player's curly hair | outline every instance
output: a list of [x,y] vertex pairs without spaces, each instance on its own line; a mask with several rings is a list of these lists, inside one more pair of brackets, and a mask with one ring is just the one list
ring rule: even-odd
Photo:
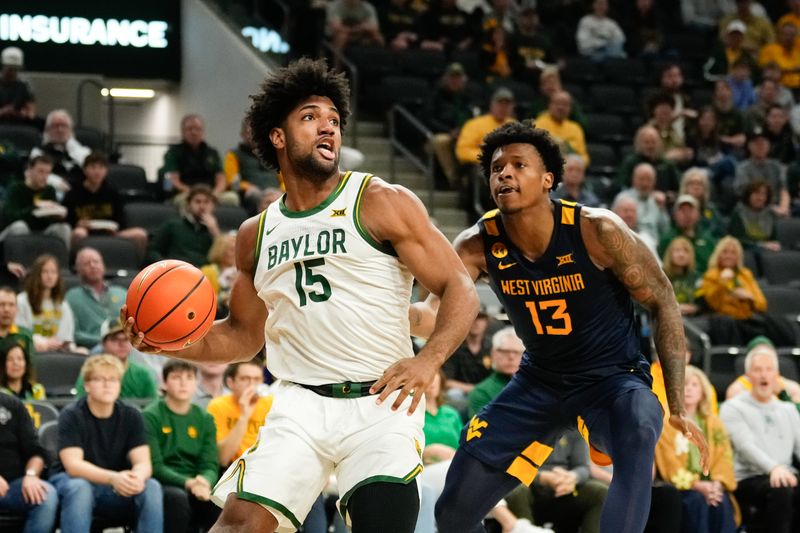
[[246,118],[251,127],[255,151],[266,165],[278,169],[277,153],[270,140],[269,133],[273,128],[281,126],[291,111],[302,101],[311,96],[322,96],[330,98],[339,113],[340,126],[342,131],[350,114],[350,93],[349,84],[344,74],[335,72],[329,69],[324,59],[314,60],[307,58],[301,58],[269,76],[261,85],[261,92],[251,96],[252,104]]
[[520,143],[530,144],[536,149],[542,160],[545,169],[553,174],[554,178],[552,188],[554,189],[562,179],[565,161],[558,144],[546,130],[536,127],[532,119],[519,122],[512,122],[502,125],[485,136],[479,157],[483,174],[488,181],[491,173],[491,160],[494,153],[498,148],[509,144]]

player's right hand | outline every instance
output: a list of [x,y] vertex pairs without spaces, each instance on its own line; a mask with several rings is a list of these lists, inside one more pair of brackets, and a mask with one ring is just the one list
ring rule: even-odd
[[709,452],[707,442],[703,431],[698,427],[696,423],[683,414],[672,414],[669,418],[669,424],[682,433],[686,438],[697,446],[701,454],[701,465],[705,475],[709,475]]
[[134,349],[143,353],[156,354],[161,354],[163,351],[158,348],[148,345],[144,340],[145,336],[143,332],[136,333],[134,330],[134,318],[128,316],[127,309],[127,305],[124,303],[121,309],[119,318],[125,332]]

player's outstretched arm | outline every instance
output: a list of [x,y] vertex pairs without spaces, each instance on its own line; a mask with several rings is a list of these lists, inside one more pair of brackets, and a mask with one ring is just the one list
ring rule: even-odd
[[[255,251],[258,227],[258,217],[253,217],[244,222],[237,233],[236,246],[236,258],[238,273],[231,289],[228,317],[215,322],[206,336],[194,344],[183,350],[165,353],[172,357],[198,362],[219,362],[226,363],[249,360],[264,346],[264,326],[267,316],[265,304],[258,296],[253,283],[253,276],[255,269]],[[126,331],[135,348],[141,351],[151,353],[159,353],[159,351],[145,344],[143,333],[133,334],[133,318],[127,318],[127,311],[124,306],[121,312],[122,319],[126,321]]]
[[625,286],[633,298],[650,311],[654,325],[654,338],[657,352],[662,365],[670,413],[669,422],[696,444],[701,450],[704,468],[708,466],[708,449],[703,433],[686,415],[683,402],[686,346],[682,318],[670,283],[653,254],[640,238],[615,214],[603,209],[582,208],[581,229],[585,243],[591,257],[599,266],[611,269],[614,274]]
[[382,402],[395,390],[402,390],[393,405],[396,410],[412,391],[416,392],[408,413],[415,410],[425,390],[442,364],[463,341],[478,310],[478,298],[472,281],[463,264],[444,235],[435,228],[420,200],[407,189],[373,177],[368,187],[361,209],[361,217],[367,230],[377,242],[390,242],[401,260],[422,285],[439,298],[438,314],[427,344],[416,357],[398,362],[389,368],[373,387],[373,391],[382,390],[377,401]]
[[[483,251],[483,242],[477,224],[461,232],[456,238],[453,245],[473,282],[477,280],[486,269]],[[417,337],[428,339],[432,334],[435,328],[440,301],[439,297],[432,292],[425,301],[415,303],[410,307],[409,314],[411,326],[411,334]]]

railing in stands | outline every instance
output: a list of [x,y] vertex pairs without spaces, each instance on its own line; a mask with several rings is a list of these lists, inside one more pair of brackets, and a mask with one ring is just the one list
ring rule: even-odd
[[350,77],[351,101],[351,116],[349,120],[350,130],[352,133],[352,148],[358,148],[358,114],[359,92],[359,77],[358,70],[355,64],[351,61],[339,50],[334,47],[330,41],[323,41],[322,46],[331,56],[335,63],[345,68]]
[[398,133],[398,125],[401,121],[415,129],[425,140],[426,145],[432,140],[433,134],[424,124],[407,109],[399,104],[395,104],[388,112],[390,151],[390,173],[392,181],[395,181],[395,163],[396,151],[403,155],[416,167],[430,179],[427,205],[429,213],[433,217],[435,207],[434,202],[435,186],[434,182],[435,156],[432,150],[428,151],[427,163],[425,162],[400,140]]
[[[106,88],[95,79],[88,78],[81,81],[78,85],[77,91],[76,114],[76,126],[83,126],[83,96],[84,88],[88,85],[94,87],[100,91]],[[104,147],[109,155],[113,154],[114,139],[115,131],[115,117],[114,98],[110,93],[106,96],[108,104],[108,126],[106,138],[106,146]]]
[[143,167],[149,182],[153,183],[157,182],[158,170],[163,164],[163,157],[167,150],[170,144],[179,142],[179,139],[164,139],[160,140],[146,139],[139,139],[131,137],[120,137],[113,148],[120,153],[122,157],[120,162],[137,165]]
[[711,343],[710,338],[708,334],[695,324],[684,318],[683,322],[685,333],[690,346],[699,346],[701,350],[700,357],[702,363],[703,371],[709,376],[711,372],[711,357],[710,359]]

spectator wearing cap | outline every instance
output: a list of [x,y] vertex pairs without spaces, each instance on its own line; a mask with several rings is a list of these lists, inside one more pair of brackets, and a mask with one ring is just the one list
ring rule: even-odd
[[[471,197],[472,187],[476,179],[482,185],[484,180],[480,169],[479,160],[480,149],[485,135],[502,125],[515,120],[514,113],[515,102],[513,93],[507,88],[501,87],[493,93],[489,107],[489,112],[471,119],[464,123],[457,138],[455,150],[456,158],[461,166],[461,183],[460,188],[468,200],[465,207],[471,209],[475,199]],[[482,200],[488,200],[488,194]]]
[[656,170],[651,164],[643,162],[634,167],[632,182],[632,187],[621,191],[618,196],[626,196],[635,200],[637,207],[637,234],[647,234],[654,242],[658,242],[670,230],[670,221],[666,209],[666,195],[661,191],[656,190]]
[[0,54],[0,60],[2,67],[0,74],[0,121],[22,121],[35,119],[35,108],[34,95],[28,83],[18,78],[18,72],[24,68],[24,55],[21,49],[17,47],[6,47]]
[[762,16],[754,15],[751,10],[752,4],[751,0],[736,0],[736,11],[724,17],[720,21],[719,26],[720,38],[724,40],[726,31],[729,31],[731,22],[738,21],[744,26],[742,47],[755,55],[765,45],[775,40],[775,33],[771,22]]
[[539,17],[534,6],[529,4],[522,7],[517,18],[516,27],[512,38],[517,50],[517,54],[522,60],[525,72],[521,75],[526,79],[535,79],[535,75],[548,65],[556,63],[557,59],[552,42],[540,24]]
[[778,400],[775,396],[775,385],[779,378],[777,356],[773,350],[756,348],[749,351],[745,359],[745,373],[751,385],[750,390],[737,395],[721,404],[720,416],[730,435],[734,453],[735,474],[738,486],[735,493],[743,512],[743,525],[750,531],[753,519],[751,509],[755,509],[760,518],[765,531],[772,533],[789,533],[797,530],[799,517],[796,510],[800,508],[800,491],[797,472],[792,463],[793,459],[800,460],[800,415],[792,404]]
[[61,195],[71,187],[80,183],[83,179],[82,166],[86,157],[90,154],[91,150],[79,142],[74,135],[72,116],[64,109],[56,109],[47,114],[45,123],[41,146],[33,148],[30,153],[31,160],[41,155],[46,155],[52,159],[53,163],[52,173],[48,178],[48,183],[55,187]]
[[800,89],[800,50],[797,46],[798,29],[794,23],[787,22],[778,26],[777,42],[769,43],[761,47],[758,59],[759,65],[764,66],[770,63],[776,63],[782,71],[781,81],[782,85],[792,90]]
[[472,16],[457,5],[457,0],[433,0],[427,11],[422,14],[419,22],[420,26],[421,39],[420,48],[428,50],[442,51],[449,53],[455,50],[467,50],[473,45],[474,33],[472,21]]
[[700,212],[698,200],[687,193],[678,197],[673,207],[673,226],[666,234],[661,237],[658,248],[658,255],[663,256],[670,242],[677,236],[683,236],[691,242],[694,248],[696,271],[701,275],[707,270],[709,260],[716,244],[716,240],[711,233],[703,229],[700,223]]
[[[751,363],[754,358],[763,354],[767,357],[776,359],[776,370],[775,379],[773,383],[773,392],[776,398],[782,401],[793,403],[800,409],[800,383],[780,375],[780,366],[777,362],[777,352],[773,343],[768,337],[760,335],[750,340],[744,352],[751,358]],[[728,387],[726,391],[726,400],[728,400],[752,390],[753,386],[747,374],[748,368],[745,363],[745,374],[741,375],[732,383]]]
[[80,286],[74,287],[68,290],[65,297],[73,312],[75,324],[75,343],[87,349],[93,349],[101,340],[100,332],[102,323],[107,320],[117,318],[126,298],[126,289],[115,285],[105,283],[105,265],[102,256],[95,248],[83,247],[77,252],[75,260],[75,267],[81,282]]
[[193,185],[203,184],[209,187],[221,203],[229,205],[239,205],[239,197],[235,192],[227,190],[227,182],[218,151],[205,142],[205,123],[202,117],[196,114],[187,114],[180,121],[181,142],[170,146],[164,157],[164,165],[160,170],[164,176],[164,189],[177,205],[183,206],[189,191]]
[[434,133],[431,143],[431,147],[444,174],[451,188],[457,189],[459,184],[458,165],[455,154],[455,144],[462,126],[465,122],[473,117],[473,112],[470,100],[466,90],[467,84],[467,76],[462,65],[458,63],[451,63],[446,69],[429,103],[425,115],[428,121],[428,125]]
[[[101,347],[102,353],[114,356],[122,363],[124,370],[121,385],[120,398],[156,399],[157,395],[156,382],[149,370],[130,361],[129,357],[133,348],[119,319],[106,320],[101,327]],[[75,386],[79,397],[86,394],[83,374],[77,378]]]
[[610,58],[619,58],[626,57],[624,47],[626,38],[623,31],[617,22],[608,16],[609,4],[608,0],[594,0],[591,5],[591,12],[580,19],[577,29],[576,36],[577,47],[580,54],[597,61],[601,61]]
[[206,263],[208,252],[215,238],[221,233],[216,219],[213,213],[216,203],[216,197],[208,186],[203,184],[193,185],[186,198],[187,202],[185,214],[174,217],[164,222],[150,242],[149,251],[150,260],[154,262],[163,259],[179,259],[190,263],[199,268]]
[[58,506],[58,495],[54,487],[40,478],[48,460],[48,453],[39,443],[34,425],[26,407],[19,399],[11,395],[0,393],[0,511],[21,515],[25,517],[23,533],[47,533],[55,530]]
[[715,81],[724,77],[731,73],[733,63],[740,59],[746,61],[754,70],[758,68],[756,56],[758,50],[753,51],[744,48],[745,33],[747,28],[741,20],[733,19],[724,26],[721,42],[716,45],[703,68],[705,78],[710,81]]
[[58,422],[58,453],[60,461],[54,468],[57,473],[49,479],[57,491],[61,502],[60,527],[64,533],[89,532],[95,514],[119,522],[133,520],[134,530],[143,533],[161,533],[163,529],[163,498],[161,484],[152,477],[151,458],[142,416],[136,408],[120,401],[120,384],[125,370],[119,359],[110,355],[97,355],[88,358],[81,368],[81,377],[86,385],[86,395],[62,410]]
[[586,146],[584,129],[576,122],[567,118],[571,115],[572,97],[568,92],[563,90],[553,94],[549,101],[547,109],[538,115],[535,122],[536,127],[547,130],[550,134],[560,145],[564,154],[575,153],[582,157],[585,164],[589,165],[589,156]]
[[786,185],[786,180],[784,168],[778,161],[769,158],[770,148],[770,141],[762,127],[758,126],[749,132],[747,146],[749,153],[749,157],[737,165],[733,188],[738,197],[742,195],[747,185],[756,181],[766,181],[770,188],[770,205],[774,212],[780,216],[789,216],[790,200]]
[[570,154],[565,157],[564,172],[558,187],[551,193],[551,197],[557,199],[563,199],[574,202],[578,202],[589,207],[599,207],[600,201],[594,193],[588,188],[584,186],[585,173],[586,165],[582,157],[576,154]]

